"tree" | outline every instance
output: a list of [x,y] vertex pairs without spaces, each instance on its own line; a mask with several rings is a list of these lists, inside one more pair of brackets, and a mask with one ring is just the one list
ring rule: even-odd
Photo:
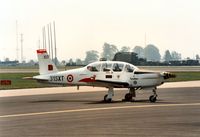
[[137,53],[139,59],[140,58],[145,58],[144,53],[144,49],[140,46],[135,46],[133,50],[133,52]]
[[26,64],[26,61],[24,60],[23,59],[22,64]]
[[82,60],[78,58],[77,60],[76,58],[76,65],[83,65],[82,61],[80,61]]
[[9,58],[5,58],[4,60],[5,62],[9,62],[11,60]]
[[181,54],[175,51],[172,51],[171,54],[172,60],[181,60]]
[[145,57],[148,61],[160,61],[161,57],[160,52],[159,54],[159,49],[155,46],[152,44],[147,45],[144,49]]
[[30,59],[32,60],[29,60],[28,64],[31,65],[35,65],[36,64],[34,60]]
[[165,52],[164,59],[167,63],[168,62],[172,60],[172,57],[169,50],[166,50]]
[[69,64],[71,67],[74,63],[72,58],[70,58],[69,63]]
[[64,60],[63,60],[60,62],[62,63],[60,64],[65,66],[66,65],[66,61]]
[[106,58],[108,60],[112,60],[114,56],[118,51],[117,47],[115,45],[111,45],[107,43],[104,43],[103,48],[102,58]]
[[55,62],[55,65],[60,65],[60,63],[57,57],[53,58],[53,60],[54,64]]
[[86,52],[85,64],[89,64],[89,63],[97,61],[99,57],[98,52],[99,51],[91,50]]
[[124,46],[123,46],[120,51],[121,52],[129,52],[130,51],[130,47]]
[[199,60],[200,58],[198,54],[196,56],[196,60]]

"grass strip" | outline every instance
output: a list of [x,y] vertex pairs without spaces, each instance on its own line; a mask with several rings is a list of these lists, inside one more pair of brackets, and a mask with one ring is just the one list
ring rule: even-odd
[[[55,85],[46,84],[38,83],[37,81],[33,80],[24,80],[23,77],[31,77],[36,75],[40,75],[37,73],[0,73],[0,80],[11,80],[12,82],[12,84],[10,85],[0,85],[0,90],[11,89],[16,89],[33,88],[50,87],[54,87]],[[167,80],[167,82],[172,82],[185,81],[189,81],[200,80],[200,72],[174,72],[175,75],[176,73],[176,78]]]

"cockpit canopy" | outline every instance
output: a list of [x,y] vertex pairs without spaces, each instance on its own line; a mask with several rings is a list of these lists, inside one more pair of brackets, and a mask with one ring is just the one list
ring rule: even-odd
[[95,62],[90,64],[86,66],[89,71],[94,72],[105,72],[109,71],[118,72],[133,72],[137,69],[138,69],[137,67],[131,64],[123,62],[117,61],[103,61],[99,62]]

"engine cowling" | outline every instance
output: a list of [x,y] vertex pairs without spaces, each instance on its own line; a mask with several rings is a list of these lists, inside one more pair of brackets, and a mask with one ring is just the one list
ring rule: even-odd
[[164,79],[175,78],[177,76],[175,74],[168,72],[163,72],[163,75]]

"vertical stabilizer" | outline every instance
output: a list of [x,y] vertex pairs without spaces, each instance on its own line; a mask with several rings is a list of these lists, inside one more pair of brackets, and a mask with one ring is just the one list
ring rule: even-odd
[[40,49],[36,51],[38,52],[37,53],[39,65],[39,71],[40,75],[48,74],[53,73],[59,72],[58,71],[55,65],[51,59],[50,59],[48,54],[46,50],[47,49]]

